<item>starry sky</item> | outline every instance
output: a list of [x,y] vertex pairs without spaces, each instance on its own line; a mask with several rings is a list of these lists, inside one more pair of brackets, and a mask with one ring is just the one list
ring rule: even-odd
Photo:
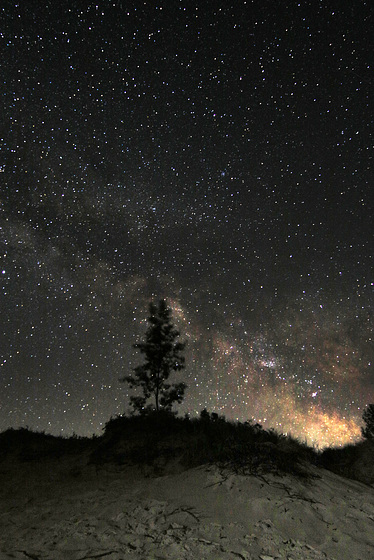
[[24,426],[54,434],[98,435],[111,416],[128,411],[129,388],[118,380],[142,361],[132,345],[144,335],[149,302],[166,298],[186,346],[186,369],[173,377],[189,385],[180,412],[196,415],[204,406],[230,419],[253,420],[319,446],[353,441],[359,436],[364,406],[374,401],[373,342],[373,101],[372,82],[374,5],[371,1],[353,0],[326,1],[224,0],[97,1],[7,0],[0,9],[1,74],[0,163],[0,246],[1,315],[0,344],[0,429]]

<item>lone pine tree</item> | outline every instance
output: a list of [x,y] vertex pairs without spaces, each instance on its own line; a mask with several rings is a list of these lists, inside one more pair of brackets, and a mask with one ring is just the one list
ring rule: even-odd
[[143,396],[130,396],[130,402],[136,412],[142,413],[147,410],[146,403],[154,395],[156,412],[162,409],[170,411],[174,402],[181,403],[184,397],[184,393],[187,386],[183,382],[172,384],[167,383],[169,377],[172,372],[184,369],[185,360],[182,354],[186,344],[177,340],[180,334],[171,321],[171,310],[167,307],[166,300],[160,300],[157,306],[152,301],[149,306],[149,316],[147,320],[149,324],[145,336],[145,341],[133,345],[145,358],[144,363],[134,368],[134,374],[125,376],[120,380],[128,383],[131,388],[137,387],[142,390]]

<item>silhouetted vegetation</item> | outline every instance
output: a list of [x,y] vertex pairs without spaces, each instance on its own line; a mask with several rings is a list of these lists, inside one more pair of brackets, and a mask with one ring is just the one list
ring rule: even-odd
[[145,363],[134,368],[134,375],[127,375],[119,380],[128,383],[131,388],[140,388],[143,394],[130,397],[130,402],[135,412],[140,414],[149,412],[153,407],[147,403],[151,396],[154,396],[156,411],[163,410],[170,411],[174,403],[182,403],[186,386],[183,382],[172,384],[167,383],[169,377],[172,372],[184,369],[185,358],[182,354],[186,344],[177,340],[180,334],[171,321],[171,310],[167,307],[166,300],[160,300],[158,306],[151,302],[149,306],[149,316],[147,320],[149,324],[145,337],[145,341],[133,345],[145,356]]
[[374,483],[374,442],[372,438],[340,447],[318,451],[295,438],[278,433],[272,429],[267,430],[252,422],[235,422],[203,409],[198,418],[179,417],[169,410],[161,410],[135,415],[116,416],[106,423],[103,436],[90,438],[53,436],[23,428],[8,430],[0,434],[0,463],[8,457],[23,462],[32,461],[61,460],[68,455],[79,457],[79,470],[83,464],[95,464],[97,468],[109,464],[119,467],[135,465],[146,475],[154,476],[177,472],[202,465],[215,464],[234,473],[245,475],[260,475],[270,473],[282,475],[287,474],[308,479],[319,472],[310,466],[322,467],[342,476],[370,484]]
[[361,427],[361,433],[364,439],[363,441],[347,444],[341,447],[331,447],[324,449],[319,458],[319,465],[335,473],[348,478],[354,479],[367,484],[374,484],[374,404],[369,404],[366,408],[362,417],[365,423],[365,427]]
[[37,432],[24,428],[14,429],[10,428],[4,432],[0,433],[0,461],[4,460],[9,455],[23,462],[30,461],[36,461],[44,459],[54,459],[62,457],[66,455],[75,454],[87,449],[92,444],[93,440],[89,438],[74,436],[67,438],[60,436],[55,436],[41,432]]
[[91,456],[91,460],[96,463],[115,462],[119,464],[143,464],[154,468],[155,472],[162,472],[163,468],[172,461],[182,469],[190,468],[209,463],[214,463],[240,474],[259,474],[268,472],[285,473],[306,477],[310,476],[307,467],[307,463],[316,463],[316,453],[313,449],[293,438],[281,435],[272,430],[267,431],[257,424],[228,421],[214,413],[209,413],[204,409],[198,419],[180,418],[166,411],[135,416],[120,416],[112,419],[106,424],[103,439]]
[[362,436],[367,439],[374,439],[374,404],[369,404],[365,410],[362,417],[365,423],[365,427],[362,427],[361,430]]
[[319,457],[318,465],[342,476],[360,481],[369,484],[374,484],[374,439],[366,439],[368,440],[347,444],[341,447],[330,447],[323,450]]

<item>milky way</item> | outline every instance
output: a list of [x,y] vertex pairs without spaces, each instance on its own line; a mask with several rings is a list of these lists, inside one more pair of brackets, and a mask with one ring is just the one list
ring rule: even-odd
[[24,426],[57,434],[99,435],[110,416],[128,411],[128,388],[118,379],[140,362],[133,345],[145,332],[148,302],[166,297],[186,345],[186,369],[180,374],[189,386],[179,412],[195,415],[204,407],[232,419],[251,420],[322,446],[355,440],[360,434],[363,408],[374,400],[373,351],[373,174],[372,31],[374,7],[370,1],[275,2],[271,0],[223,2],[87,2],[32,0],[25,2],[10,1],[1,10],[0,39],[3,53],[0,175],[1,310],[0,353],[0,428]]

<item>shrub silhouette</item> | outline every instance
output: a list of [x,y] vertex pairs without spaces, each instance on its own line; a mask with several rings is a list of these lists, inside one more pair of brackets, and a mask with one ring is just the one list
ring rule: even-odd
[[204,409],[198,418],[180,418],[167,411],[160,411],[149,415],[123,416],[110,419],[107,423],[102,441],[90,458],[95,463],[115,462],[119,464],[159,465],[172,459],[179,462],[180,467],[187,468],[213,463],[239,474],[257,474],[269,472],[281,474],[289,473],[301,477],[309,477],[306,467],[307,463],[316,462],[314,450],[290,437],[278,434],[273,430],[267,431],[251,422],[239,422],[229,421],[215,413],[209,413]]
[[367,439],[374,439],[374,404],[369,404],[365,410],[362,417],[365,423],[365,428],[361,427],[361,432],[363,437]]
[[266,430],[251,421],[243,422],[230,421],[215,413],[211,413],[204,409],[197,418],[177,417],[173,412],[166,410],[155,411],[145,415],[117,416],[107,422],[102,436],[90,438],[53,436],[42,432],[34,432],[26,428],[9,429],[0,434],[0,462],[10,455],[14,459],[24,462],[62,459],[67,455],[73,455],[80,459],[77,468],[81,472],[82,458],[98,466],[107,463],[123,465],[139,465],[142,471],[145,466],[153,475],[178,471],[206,464],[215,464],[232,472],[245,475],[260,475],[265,473],[284,474],[307,478],[316,476],[308,465],[326,468],[337,474],[369,484],[374,484],[374,440],[370,438],[336,448],[327,448],[320,452],[295,438],[278,433],[273,429]]
[[93,439],[74,436],[70,438],[66,438],[61,436],[56,436],[42,432],[33,431],[27,428],[23,428],[13,429],[11,428],[0,434],[0,460],[5,459],[7,455],[12,455],[21,461],[25,462],[59,458],[65,455],[76,454],[87,448],[92,446]]
[[360,481],[369,484],[374,484],[374,441],[371,437],[367,439],[353,443],[347,444],[341,447],[332,447],[324,449],[318,458],[318,465],[342,476]]

